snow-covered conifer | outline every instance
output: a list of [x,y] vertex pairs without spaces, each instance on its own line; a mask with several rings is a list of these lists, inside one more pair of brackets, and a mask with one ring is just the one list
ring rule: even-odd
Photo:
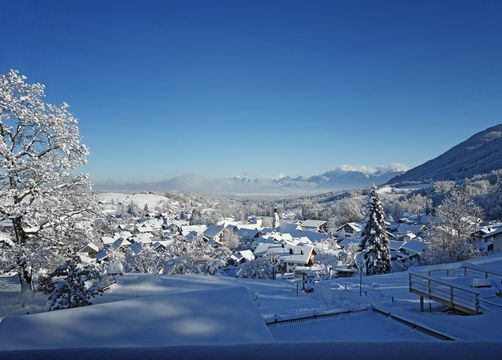
[[384,216],[384,212],[376,189],[374,186],[370,193],[369,200],[367,220],[365,227],[362,234],[361,249],[364,258],[366,273],[368,275],[387,273],[391,271],[391,264],[390,251]]
[[75,259],[69,259],[64,264],[57,268],[53,275],[54,288],[49,298],[50,310],[55,310],[72,308],[91,305],[91,299],[100,293],[99,288],[102,279],[100,270],[97,265],[93,264],[83,265],[79,264]]

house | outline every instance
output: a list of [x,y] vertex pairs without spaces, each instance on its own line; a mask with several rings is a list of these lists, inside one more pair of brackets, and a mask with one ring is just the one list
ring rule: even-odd
[[220,226],[212,226],[214,227],[209,227],[204,231],[203,235],[207,242],[211,240],[217,242],[221,242],[223,238],[223,235],[224,227]]
[[272,243],[259,243],[254,252],[254,256],[258,258],[259,257],[268,256],[274,258],[278,263],[278,272],[293,272],[298,267],[311,267],[314,263],[317,253],[314,246],[310,245],[295,245],[284,243],[280,244]]
[[104,249],[100,251],[96,254],[96,260],[99,264],[100,263],[108,259],[111,254],[110,250],[107,248]]
[[161,241],[156,241],[151,244],[152,248],[157,251],[162,251],[160,252],[167,250],[167,249],[169,245],[172,241],[164,240],[159,240]]
[[418,236],[411,232],[408,232],[401,237],[401,241],[406,242],[408,242],[416,238]]
[[98,246],[90,242],[88,243],[77,252],[86,254],[86,256],[92,259],[94,259],[96,258],[96,254],[100,251],[99,250]]
[[143,247],[142,243],[136,242],[131,244],[130,249],[132,252],[132,254],[136,256],[137,255],[142,252]]
[[496,231],[491,233],[489,238],[493,241],[493,251],[496,253],[502,253],[502,228],[500,228],[500,229]]
[[131,246],[131,242],[125,239],[121,239],[123,238],[117,240],[113,243],[113,247],[116,249],[125,250]]
[[103,236],[102,238],[101,236],[101,240],[103,244],[103,245],[108,246],[113,244],[118,238],[111,237],[107,236]]
[[416,256],[420,257],[423,253],[424,249],[425,251],[426,244],[423,239],[417,237],[412,240],[402,244],[400,250],[406,254],[412,256]]
[[237,232],[237,236],[242,239],[255,239],[260,237],[264,234],[260,231],[255,229],[254,230],[252,229],[240,228]]
[[5,219],[1,221],[0,222],[0,230],[4,232],[10,232],[14,230],[13,221],[9,219]]
[[341,238],[350,238],[354,239],[360,236],[362,229],[361,225],[357,223],[353,222],[348,222],[350,223],[347,223],[335,230],[336,235]]
[[198,235],[202,235],[207,229],[208,227],[205,225],[188,225],[186,226],[181,226],[181,229],[182,235],[186,237],[189,234],[194,232],[195,233]]
[[302,221],[300,225],[303,230],[305,230],[317,232],[321,232],[326,233],[328,230],[328,222],[323,220],[309,220]]
[[236,252],[230,257],[229,262],[230,265],[235,265],[242,264],[246,262],[251,261],[255,259],[255,257],[252,251],[250,250],[241,250],[243,251],[238,251]]
[[0,232],[0,244],[3,244],[9,247],[14,247],[15,245],[11,238],[11,237],[8,233]]

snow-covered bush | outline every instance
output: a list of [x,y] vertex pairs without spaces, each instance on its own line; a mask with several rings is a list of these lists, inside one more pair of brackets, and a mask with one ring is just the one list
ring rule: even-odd
[[222,244],[223,245],[232,251],[236,251],[239,246],[239,238],[237,234],[234,231],[230,229],[226,229],[223,231]]
[[86,265],[82,265],[73,259],[69,259],[64,264],[57,268],[53,275],[53,280],[54,288],[49,298],[49,304],[50,310],[55,310],[72,308],[90,305],[92,304],[91,299],[100,293],[99,289],[102,279],[101,270],[98,266],[93,264]]
[[359,246],[355,243],[350,243],[341,250],[338,254],[338,262],[339,260],[341,266],[345,268],[355,268],[356,266],[356,257],[359,251]]
[[227,264],[227,259],[231,256],[232,252],[227,247],[216,244],[207,243],[201,236],[191,240],[188,240],[182,237],[176,237],[172,243],[169,250],[171,258],[167,260],[164,273],[172,275],[190,273],[204,273],[215,274],[221,268]]
[[139,254],[132,256],[132,264],[131,264],[134,268],[134,270],[142,273],[155,274],[162,274],[166,266],[166,262],[168,261],[169,257],[168,253],[164,251],[157,251],[150,246],[145,246]]
[[482,216],[482,210],[473,202],[471,198],[463,188],[456,188],[448,195],[436,210],[435,219],[432,223],[425,254],[425,258],[428,263],[439,263],[461,261],[468,259],[475,255],[475,250],[471,240],[471,235],[477,228]]
[[276,268],[274,263],[268,257],[262,257],[245,263],[241,265],[236,275],[241,278],[266,279],[270,279],[274,278]]

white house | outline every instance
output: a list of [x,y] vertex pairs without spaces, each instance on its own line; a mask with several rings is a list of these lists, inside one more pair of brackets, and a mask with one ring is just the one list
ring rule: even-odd
[[336,235],[341,238],[350,238],[354,239],[360,236],[362,229],[361,225],[357,223],[353,222],[349,222],[338,228],[335,232]]
[[305,230],[317,232],[322,232],[326,233],[328,230],[328,222],[323,220],[306,220],[300,223],[300,225],[303,230]]

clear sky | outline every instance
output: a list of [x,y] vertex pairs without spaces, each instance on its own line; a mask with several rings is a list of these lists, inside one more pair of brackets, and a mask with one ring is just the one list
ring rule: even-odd
[[48,99],[53,102],[67,101],[80,121],[81,133],[91,152],[87,169],[97,182],[112,179],[116,181],[156,180],[189,173],[213,178],[246,173],[264,178],[282,173],[292,175],[312,175],[346,164],[375,166],[396,162],[414,166],[434,157],[478,131],[502,122],[502,1],[371,1],[285,1],[262,0],[202,1],[50,1],[0,0],[0,71],[17,68],[32,81],[46,83]]

